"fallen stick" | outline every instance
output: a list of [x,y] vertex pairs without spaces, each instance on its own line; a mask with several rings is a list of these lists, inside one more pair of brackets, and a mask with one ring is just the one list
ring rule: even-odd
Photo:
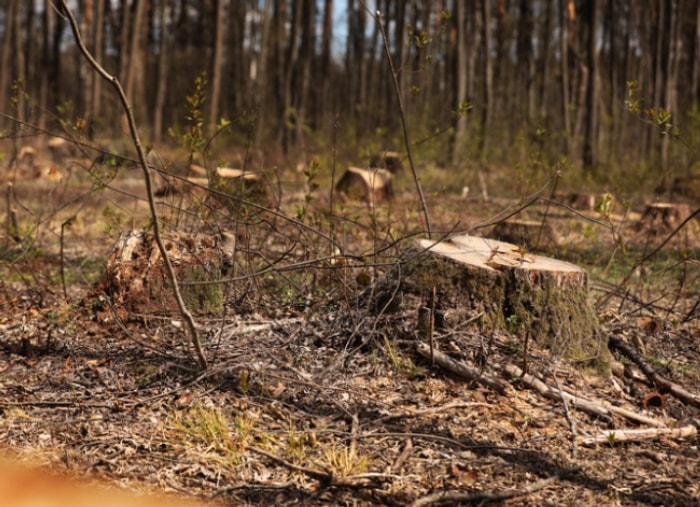
[[586,446],[590,446],[598,444],[612,444],[620,442],[641,441],[645,441],[654,440],[662,437],[673,438],[681,438],[697,435],[697,429],[693,424],[679,428],[656,428],[634,429],[623,429],[606,431],[601,434],[591,437],[580,437],[576,439],[577,444]]
[[444,491],[433,493],[417,499],[410,505],[413,507],[422,507],[438,503],[446,503],[453,504],[457,503],[470,504],[474,503],[483,504],[494,502],[502,502],[506,500],[528,495],[541,490],[547,487],[555,481],[558,477],[550,477],[536,482],[523,488],[506,490],[499,492],[487,492],[467,493],[459,491]]
[[453,359],[446,354],[436,349],[431,349],[429,345],[424,343],[417,344],[417,350],[419,354],[429,360],[433,361],[440,366],[454,374],[468,379],[486,386],[502,395],[511,387],[506,381],[481,373],[478,369]]
[[647,377],[660,391],[669,393],[686,404],[700,408],[700,398],[674,383],[667,380],[657,373],[649,363],[640,355],[638,351],[618,337],[613,335],[608,335],[608,345],[611,350],[617,350],[635,363]]
[[598,403],[571,394],[562,390],[555,389],[532,375],[524,373],[522,369],[512,364],[504,365],[504,371],[511,376],[519,378],[524,384],[540,393],[544,397],[558,401],[564,399],[577,409],[598,417],[608,422],[612,422],[612,414],[618,415],[637,422],[661,428],[666,426],[664,422],[618,407],[615,407],[608,404]]

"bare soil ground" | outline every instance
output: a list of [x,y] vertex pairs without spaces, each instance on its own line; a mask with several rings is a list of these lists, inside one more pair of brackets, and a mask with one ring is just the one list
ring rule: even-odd
[[[370,213],[366,206],[348,203],[332,215],[322,191],[308,204],[305,189],[285,193],[279,215],[237,210],[246,219],[226,224],[208,217],[211,235],[226,227],[239,244],[226,290],[225,315],[197,317],[211,367],[199,372],[179,317],[160,313],[162,301],[124,313],[94,292],[105,258],[121,231],[148,225],[140,182],[125,171],[104,190],[77,177],[60,183],[17,182],[14,200],[22,243],[6,242],[0,287],[0,446],[20,459],[64,469],[77,476],[102,477],[128,488],[178,491],[230,505],[436,505],[440,504],[579,505],[700,505],[700,436],[660,435],[641,442],[617,440],[610,430],[653,428],[615,413],[600,418],[579,410],[575,403],[547,399],[502,369],[508,364],[523,365],[523,344],[509,333],[492,331],[476,319],[435,329],[435,344],[452,357],[510,382],[511,389],[502,395],[442,370],[417,354],[416,304],[408,300],[395,313],[371,313],[359,295],[398,257],[403,241],[420,229],[421,212],[407,184],[394,202]],[[696,222],[630,275],[621,291],[612,291],[641,257],[664,238],[664,231],[634,224],[640,213],[610,215],[539,203],[516,215],[552,223],[560,242],[545,249],[550,255],[584,265],[592,274],[592,301],[608,300],[597,309],[606,332],[633,346],[657,374],[697,397],[700,392],[700,260]],[[595,370],[530,347],[526,368],[554,389],[648,417],[667,429],[698,427],[700,410],[651,382],[631,360],[613,351],[619,363],[613,375],[600,376]],[[428,193],[436,232],[464,231],[519,203],[481,201]],[[181,214],[162,204],[161,211],[180,231],[195,227],[193,205]],[[347,248],[342,258],[316,230],[337,236]],[[585,437],[609,435],[603,443],[585,445]],[[162,199],[176,207],[183,201]]]

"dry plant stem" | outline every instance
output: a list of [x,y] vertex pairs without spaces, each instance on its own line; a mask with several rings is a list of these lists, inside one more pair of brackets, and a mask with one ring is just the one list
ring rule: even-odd
[[457,503],[466,505],[471,504],[484,505],[493,502],[501,502],[518,497],[525,496],[541,490],[547,487],[557,479],[556,476],[543,479],[523,488],[507,490],[499,492],[485,492],[469,493],[458,491],[444,491],[431,494],[417,499],[410,505],[413,507],[422,507],[438,503],[452,505]]
[[146,159],[146,155],[139,136],[132,108],[117,77],[109,74],[93,57],[84,43],[74,16],[68,5],[66,0],[61,0],[61,7],[68,19],[76,42],[82,54],[91,66],[100,76],[111,84],[119,95],[120,101],[127,117],[131,137],[137,152],[143,173],[155,240],[164,263],[168,279],[172,286],[174,296],[176,300],[180,314],[184,321],[191,341],[195,349],[201,369],[206,369],[208,365],[196,328],[193,316],[187,308],[182,297],[176,275],[161,236],[159,220],[153,192],[151,173]]
[[697,208],[687,217],[672,231],[665,238],[660,244],[633,265],[620,283],[595,305],[599,308],[603,308],[615,294],[617,294],[623,289],[637,269],[653,257],[676,235],[692,220],[696,217],[700,216],[700,208]]
[[601,444],[607,444],[609,445],[620,442],[636,442],[654,440],[661,438],[683,438],[697,435],[697,428],[692,425],[688,425],[678,428],[658,428],[626,429],[619,429],[607,431],[595,436],[589,437],[581,437],[577,438],[577,443],[584,446],[591,446]]
[[378,25],[384,44],[384,48],[391,74],[398,103],[404,141],[411,170],[414,181],[419,197],[424,216],[426,229],[429,240],[432,236],[432,228],[427,203],[417,173],[413,159],[411,145],[406,123],[405,114],[400,85],[397,78],[397,73],[394,66],[390,51],[388,39],[382,19],[382,12],[376,11],[376,18]]
[[508,383],[502,380],[482,373],[477,369],[453,359],[446,354],[436,349],[431,350],[429,345],[424,343],[417,344],[417,352],[426,359],[433,360],[441,367],[455,374],[481,384],[503,395],[511,388]]
[[565,416],[569,424],[572,435],[572,443],[571,454],[572,458],[576,459],[576,450],[577,452],[576,439],[577,431],[575,419],[571,415],[566,397],[563,395],[563,391],[560,383],[555,371],[553,371],[552,376],[557,386],[558,391],[563,403],[564,408],[565,412]]
[[700,398],[699,396],[689,392],[680,386],[660,376],[653,368],[633,347],[614,335],[609,335],[608,340],[610,350],[617,350],[630,359],[637,365],[646,376],[652,384],[662,391],[668,392],[678,399],[687,404],[695,407],[700,408]]
[[543,397],[557,401],[559,401],[565,398],[571,405],[574,408],[598,417],[607,422],[611,422],[613,414],[622,416],[630,420],[656,427],[666,427],[663,422],[642,415],[622,408],[609,405],[597,403],[571,394],[563,390],[558,390],[551,387],[539,379],[530,374],[526,374],[518,367],[509,363],[503,369],[506,374],[519,380],[529,387],[540,393]]
[[60,237],[60,274],[64,299],[68,302],[67,286],[66,288],[65,273],[64,248],[65,228],[71,224],[75,218],[75,216],[71,216],[70,218],[61,224]]

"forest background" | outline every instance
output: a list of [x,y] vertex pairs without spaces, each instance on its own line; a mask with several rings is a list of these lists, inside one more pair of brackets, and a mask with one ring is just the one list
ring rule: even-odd
[[[572,168],[571,174],[612,191],[627,190],[632,180],[637,191],[665,188],[674,176],[690,171],[696,155],[681,143],[669,143],[669,137],[680,134],[688,145],[697,145],[700,80],[700,7],[697,0],[635,2],[606,0],[377,1],[339,0],[81,0],[73,2],[88,48],[121,82],[150,145],[175,141],[167,132],[179,130],[186,121],[185,98],[192,92],[196,76],[206,73],[206,120],[211,134],[222,117],[232,123],[217,143],[268,156],[261,164],[295,164],[335,146],[341,159],[365,165],[374,149],[401,148],[400,114],[376,12],[381,12],[389,50],[401,89],[405,115],[420,159],[454,171],[456,186],[466,180],[460,175],[484,168],[530,166],[545,172]],[[115,96],[80,58],[66,20],[50,1],[0,0],[0,125],[4,137],[17,136],[16,129],[23,124],[38,128],[22,136],[47,132],[87,139],[117,139],[126,135]]]

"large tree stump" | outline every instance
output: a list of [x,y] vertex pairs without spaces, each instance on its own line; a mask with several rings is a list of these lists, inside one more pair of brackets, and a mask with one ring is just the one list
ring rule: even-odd
[[[106,294],[121,317],[126,317],[132,313],[171,316],[178,314],[178,310],[159,250],[151,232],[141,231],[132,231],[121,236],[108,256],[105,272],[93,292],[95,296]],[[175,233],[164,235],[163,239],[178,280],[183,298],[190,311],[198,315],[220,314],[223,309],[223,289],[221,283],[195,283],[200,282],[215,282],[221,279],[228,259],[213,236],[202,234]]]
[[588,300],[589,293],[587,272],[582,268],[570,263],[525,252],[515,245],[495,240],[464,235],[436,243],[426,239],[418,240],[418,247],[427,250],[411,270],[408,281],[422,290],[431,291],[434,286],[438,297],[437,306],[443,311],[458,309],[465,319],[483,311],[482,323],[493,329],[503,329],[523,338],[527,337],[539,345],[568,358],[589,361],[608,368],[609,356],[596,314]]

